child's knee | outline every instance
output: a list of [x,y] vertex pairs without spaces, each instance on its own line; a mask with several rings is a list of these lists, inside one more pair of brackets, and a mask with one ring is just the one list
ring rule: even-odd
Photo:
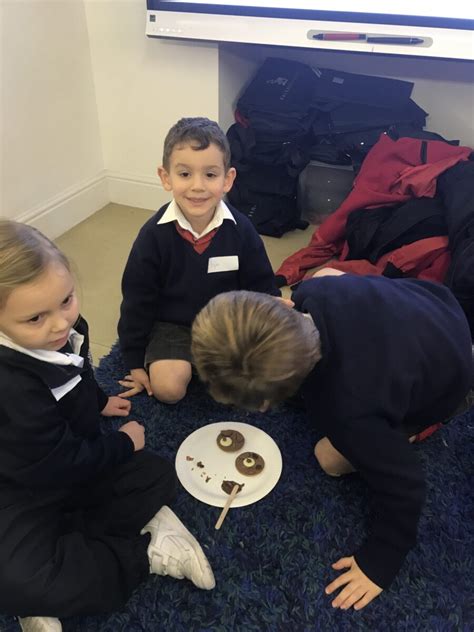
[[187,392],[187,388],[192,376],[191,367],[189,363],[182,361],[162,361],[154,363],[150,367],[150,382],[153,394],[157,400],[167,404],[176,404],[184,398]]
[[152,391],[155,398],[161,402],[168,404],[176,404],[184,398],[186,394],[189,381],[186,377],[171,375],[164,378],[157,377],[150,380]]
[[185,386],[181,384],[155,384],[151,384],[153,394],[156,399],[163,403],[168,404],[175,404],[182,400],[185,396],[187,391],[187,385]]
[[328,439],[325,437],[315,445],[314,452],[316,458],[320,466],[326,474],[333,477],[337,477],[354,471],[350,463],[338,452],[337,452]]
[[331,476],[339,476],[334,459],[332,459],[320,445],[319,441],[315,446],[314,451],[315,456],[320,466],[325,473]]

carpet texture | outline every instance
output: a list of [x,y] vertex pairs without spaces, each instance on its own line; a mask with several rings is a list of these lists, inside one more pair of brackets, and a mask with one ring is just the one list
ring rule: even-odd
[[[64,632],[234,632],[279,632],[390,631],[403,632],[472,632],[474,628],[474,560],[473,461],[474,409],[458,417],[423,443],[414,447],[423,463],[428,483],[428,494],[419,529],[419,545],[410,553],[393,586],[362,611],[335,611],[323,590],[335,574],[329,566],[340,557],[352,554],[364,537],[368,513],[369,498],[366,488],[356,475],[335,480],[324,475],[317,465],[312,452],[316,436],[303,412],[288,405],[266,414],[248,413],[215,404],[194,378],[185,401],[175,406],[165,406],[143,395],[133,397],[133,418],[145,424],[147,448],[174,460],[177,448],[187,435],[202,425],[225,420],[241,421],[260,427],[276,440],[283,455],[283,471],[279,483],[269,495],[254,505],[231,510],[221,530],[215,532],[214,525],[221,510],[199,503],[180,486],[173,509],[202,544],[215,572],[217,587],[211,592],[199,591],[190,582],[152,576],[138,588],[122,611],[105,616],[63,620]],[[101,362],[97,372],[98,381],[110,395],[118,392],[116,381],[125,374],[119,353],[116,348]],[[0,618],[0,632],[16,632],[19,628],[14,618]],[[104,420],[104,424],[120,425],[118,421]]]

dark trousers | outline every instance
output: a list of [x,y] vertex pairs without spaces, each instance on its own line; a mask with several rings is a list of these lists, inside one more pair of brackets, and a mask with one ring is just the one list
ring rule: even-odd
[[150,574],[147,550],[150,534],[140,535],[140,531],[162,506],[172,500],[175,490],[176,477],[172,464],[152,453],[141,451],[135,453],[129,461],[111,470],[103,477],[90,481],[65,499],[52,503],[42,492],[35,493],[10,506],[0,508],[0,613],[27,617],[37,615],[60,617],[76,615],[91,615],[120,609],[126,602],[132,592]]

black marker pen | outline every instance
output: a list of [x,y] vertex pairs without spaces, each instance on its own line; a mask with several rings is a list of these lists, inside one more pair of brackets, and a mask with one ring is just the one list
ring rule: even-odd
[[388,44],[411,45],[415,45],[424,43],[424,39],[415,37],[407,37],[375,36],[373,37],[367,37],[365,42],[372,43]]

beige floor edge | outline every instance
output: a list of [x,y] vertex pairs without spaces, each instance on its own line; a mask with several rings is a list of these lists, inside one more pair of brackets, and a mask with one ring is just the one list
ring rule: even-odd
[[[152,211],[115,204],[109,204],[102,209],[57,239],[56,243],[70,259],[77,279],[78,293],[81,303],[81,312],[89,322],[92,355],[96,365],[102,356],[106,355],[117,338],[117,326],[121,296],[120,286],[123,269],[132,244],[140,228],[151,215]],[[286,233],[282,238],[262,237],[272,265],[275,271],[285,258],[308,243],[315,227],[310,225],[305,231],[297,230]],[[288,294],[287,287],[284,293]]]

